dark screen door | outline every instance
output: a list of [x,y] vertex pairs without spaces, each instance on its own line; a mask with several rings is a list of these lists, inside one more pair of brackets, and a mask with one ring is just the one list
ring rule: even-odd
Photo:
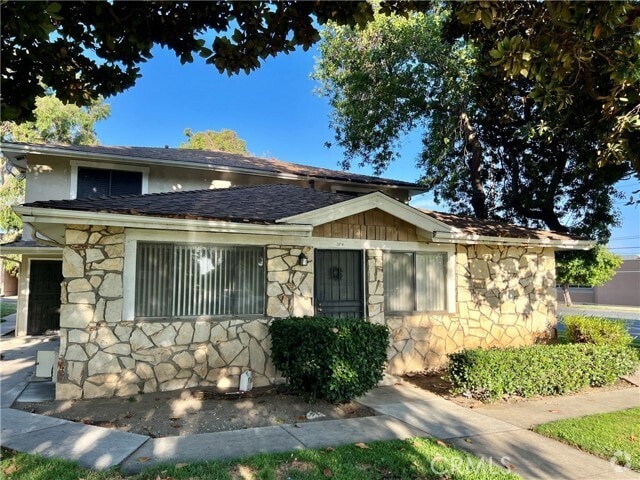
[[59,330],[60,326],[61,283],[63,279],[62,272],[62,262],[55,260],[32,260],[30,267],[27,335],[42,335],[48,331]]
[[321,316],[343,318],[363,318],[363,285],[362,278],[363,272],[362,251],[354,250],[315,250],[315,297],[316,315]]

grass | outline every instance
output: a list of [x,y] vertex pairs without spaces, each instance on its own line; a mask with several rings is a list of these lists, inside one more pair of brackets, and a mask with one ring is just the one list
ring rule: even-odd
[[16,312],[17,307],[15,303],[2,302],[0,299],[0,318],[2,318],[6,316]]
[[594,415],[578,418],[556,421],[536,426],[534,430],[538,433],[558,440],[605,459],[609,460],[615,457],[618,464],[624,464],[628,462],[630,468],[640,472],[640,407],[610,413]]
[[519,478],[502,467],[453,449],[438,441],[429,439],[408,439],[360,444],[316,450],[302,450],[291,453],[273,454],[262,454],[244,459],[157,467],[131,477],[125,477],[116,471],[94,472],[82,468],[71,462],[47,459],[37,456],[3,450],[0,465],[0,477],[10,480],[43,480],[47,479],[68,480],[116,480],[126,478],[131,480],[184,479],[324,479],[328,478],[356,480],[383,479],[434,479],[447,478],[453,480],[471,479],[476,480],[501,478],[510,479]]

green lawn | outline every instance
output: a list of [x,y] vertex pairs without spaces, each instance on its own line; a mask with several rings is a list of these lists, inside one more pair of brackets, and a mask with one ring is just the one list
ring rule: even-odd
[[2,302],[0,299],[0,318],[2,318],[7,315],[9,315],[16,312],[16,306],[14,303]]
[[616,456],[619,464],[629,463],[631,470],[640,471],[640,407],[620,411],[552,422],[536,426],[534,430],[538,433],[551,437],[608,460]]
[[[520,478],[500,466],[494,466],[468,454],[456,450],[434,440],[424,439],[411,439],[403,441],[376,442],[316,450],[305,450],[282,454],[263,454],[246,459],[224,462],[211,462],[187,465],[179,464],[169,467],[151,469],[147,472],[128,478],[132,480],[183,479],[322,479],[328,478],[349,480],[390,479],[463,479],[476,480],[501,478],[510,479]],[[125,478],[116,472],[93,472],[83,469],[72,463],[59,460],[49,460],[36,456],[3,450],[0,465],[0,477],[13,480],[43,480],[47,479],[68,480],[115,480]]]

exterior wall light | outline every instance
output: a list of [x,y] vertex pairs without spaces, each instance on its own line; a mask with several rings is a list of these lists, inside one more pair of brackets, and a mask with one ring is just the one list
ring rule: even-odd
[[301,253],[298,258],[298,264],[301,266],[307,266],[308,264],[308,259],[304,253]]

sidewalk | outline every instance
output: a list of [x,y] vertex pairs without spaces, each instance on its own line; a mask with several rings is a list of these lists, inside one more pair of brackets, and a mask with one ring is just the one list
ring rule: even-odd
[[135,473],[154,465],[237,458],[254,454],[292,451],[305,448],[319,448],[359,442],[433,436],[462,450],[468,451],[499,465],[503,460],[515,466],[514,472],[526,478],[581,479],[612,478],[619,479],[640,478],[639,474],[629,471],[619,472],[608,462],[527,430],[530,424],[561,418],[586,415],[633,407],[640,405],[640,388],[585,394],[527,402],[514,405],[486,406],[471,410],[410,385],[400,385],[378,388],[358,400],[376,411],[376,416],[343,420],[335,420],[276,426],[179,437],[153,438],[36,415],[7,408],[24,388],[26,372],[34,367],[31,358],[38,346],[46,347],[47,343],[31,338],[22,343],[2,341],[1,345],[12,363],[0,362],[2,398],[0,445],[19,451],[72,460],[87,468],[102,469],[119,466],[124,473]]
[[[381,413],[389,415],[449,444],[499,465],[507,462],[515,467],[513,471],[524,478],[541,479],[614,479],[640,478],[640,474],[630,471],[617,472],[609,462],[528,430],[532,423],[541,423],[555,419],[588,415],[635,407],[640,405],[640,387],[610,392],[579,394],[567,397],[525,402],[515,405],[485,406],[478,408],[468,409],[434,395],[407,386],[378,388],[359,401]],[[547,410],[556,410],[555,406],[550,408],[550,404],[562,404],[563,415],[553,414]]]
[[[11,334],[15,331],[16,323],[16,313],[12,313],[2,318],[3,322],[0,323],[0,337],[5,336]],[[17,297],[13,296],[14,297],[0,297],[0,304],[4,303],[13,304],[15,305],[17,302]]]

